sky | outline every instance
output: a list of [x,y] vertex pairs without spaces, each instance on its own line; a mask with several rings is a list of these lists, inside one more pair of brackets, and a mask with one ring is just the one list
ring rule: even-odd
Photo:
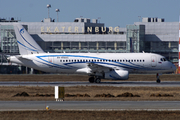
[[58,16],[59,22],[73,22],[75,18],[81,18],[79,17],[94,19],[98,19],[99,22],[104,23],[106,27],[117,27],[115,26],[125,27],[129,24],[134,24],[134,22],[142,21],[141,20],[142,17],[153,17],[164,18],[166,22],[178,22],[180,13],[180,0],[0,0],[0,18],[6,18],[8,19],[12,17],[17,18],[21,20],[21,22],[39,22],[45,18],[48,18],[48,13],[47,4],[51,4],[51,8],[49,9],[50,13],[50,17],[56,20],[57,18],[57,14],[54,9],[60,9]]

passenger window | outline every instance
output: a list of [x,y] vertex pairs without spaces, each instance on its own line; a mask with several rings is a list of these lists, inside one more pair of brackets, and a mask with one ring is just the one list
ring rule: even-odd
[[139,60],[136,61],[139,62]]

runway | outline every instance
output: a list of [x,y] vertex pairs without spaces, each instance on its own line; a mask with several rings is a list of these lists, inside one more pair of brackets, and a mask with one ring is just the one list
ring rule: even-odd
[[125,81],[109,82],[102,82],[97,84],[97,83],[81,82],[74,82],[70,81],[66,82],[19,82],[16,81],[12,82],[0,82],[0,86],[65,86],[63,87],[72,86],[107,86],[122,87],[122,86],[127,87],[136,87],[140,86],[153,87],[180,87],[180,82],[178,81],[162,81],[161,83],[157,83],[154,81]]
[[26,110],[45,110],[46,106],[49,106],[49,109],[54,110],[84,110],[95,111],[93,110],[99,111],[110,110],[108,111],[115,110],[121,111],[124,110],[138,110],[157,111],[180,111],[180,101],[66,101],[62,102],[50,101],[0,101],[0,111],[5,111]]

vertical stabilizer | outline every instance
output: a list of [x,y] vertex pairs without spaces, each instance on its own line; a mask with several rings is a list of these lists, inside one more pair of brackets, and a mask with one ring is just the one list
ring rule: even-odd
[[44,53],[44,52],[41,48],[36,42],[29,34],[22,25],[18,24],[15,24],[14,26],[16,37],[18,43],[19,51],[21,55],[34,54]]

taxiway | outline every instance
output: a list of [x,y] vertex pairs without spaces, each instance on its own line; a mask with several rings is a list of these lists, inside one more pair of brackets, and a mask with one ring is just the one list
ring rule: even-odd
[[156,111],[154,110],[161,111],[180,111],[180,101],[66,101],[62,102],[50,101],[0,101],[0,111],[8,111],[23,110],[21,111],[28,110],[45,110],[46,106],[49,106],[49,109],[54,110],[87,110],[94,111],[100,110],[98,111],[109,110],[139,110]]
[[142,86],[146,87],[144,86],[151,87],[178,87],[180,86],[180,82],[178,81],[162,81],[161,83],[157,83],[154,81],[125,81],[109,82],[102,82],[98,84],[97,83],[81,82],[67,81],[69,82],[21,82],[13,81],[15,82],[11,81],[13,82],[0,82],[0,86],[65,86],[63,87],[70,86],[111,86],[120,87],[124,86],[125,87],[135,87]]

